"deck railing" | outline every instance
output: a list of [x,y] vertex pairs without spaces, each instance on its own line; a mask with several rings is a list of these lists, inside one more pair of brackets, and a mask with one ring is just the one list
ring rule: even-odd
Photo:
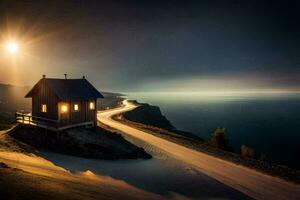
[[58,121],[60,120],[55,120],[47,118],[35,116],[32,116],[31,113],[20,112],[16,112],[15,114],[15,118],[16,122],[23,123],[21,124],[26,124],[35,126],[48,129],[57,131],[58,130],[62,130],[80,126],[85,126],[87,127],[94,126],[94,122],[92,121],[83,122],[72,124],[62,124]]
[[32,116],[31,113],[17,112],[15,114],[15,120],[20,123],[27,124],[35,125],[41,127],[52,127],[57,129],[60,121],[47,118],[42,117]]

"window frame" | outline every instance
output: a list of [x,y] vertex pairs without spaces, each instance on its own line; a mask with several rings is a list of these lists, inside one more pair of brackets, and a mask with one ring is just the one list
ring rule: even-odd
[[43,103],[42,105],[41,103],[41,112],[43,113],[47,113],[47,104]]
[[90,101],[89,104],[89,110],[95,110],[95,102],[94,101]]
[[[62,103],[60,107],[60,112],[61,114],[65,114],[69,113],[69,105],[66,103]],[[66,109],[64,112],[63,107],[66,107]]]
[[[74,103],[73,106],[73,112],[79,112],[80,111],[79,107],[79,103]],[[75,108],[77,105],[77,111]]]

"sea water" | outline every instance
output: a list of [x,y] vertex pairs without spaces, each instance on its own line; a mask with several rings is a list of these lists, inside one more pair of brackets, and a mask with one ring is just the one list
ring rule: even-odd
[[298,158],[300,154],[300,93],[265,93],[241,95],[203,95],[199,94],[153,93],[128,93],[129,98],[159,106],[162,112],[171,122],[177,129],[188,131],[208,140],[216,127],[224,127],[226,130],[226,135],[232,147],[238,152],[240,151],[240,146],[244,144],[254,149],[255,151],[265,155],[267,160],[283,165],[287,165],[294,168],[300,169],[300,163]]

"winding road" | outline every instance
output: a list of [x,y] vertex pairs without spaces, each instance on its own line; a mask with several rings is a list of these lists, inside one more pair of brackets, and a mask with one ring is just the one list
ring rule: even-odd
[[196,169],[220,182],[233,188],[255,199],[260,199],[264,200],[268,199],[273,200],[277,199],[280,200],[293,200],[300,199],[300,186],[276,177],[273,177],[256,171],[252,169],[229,162],[185,147],[150,134],[115,120],[111,118],[114,115],[134,109],[137,105],[132,104],[125,100],[122,107],[104,111],[98,112],[97,118],[102,123],[129,135],[139,139],[156,147],[162,150],[174,158],[187,164],[192,166]]

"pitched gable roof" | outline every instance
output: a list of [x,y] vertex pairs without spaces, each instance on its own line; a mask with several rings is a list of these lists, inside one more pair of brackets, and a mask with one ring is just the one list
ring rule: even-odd
[[45,84],[57,95],[59,99],[64,100],[86,100],[90,99],[103,98],[103,96],[90,82],[85,79],[61,79],[43,78],[31,89],[25,97],[31,97],[33,96],[33,92],[38,85],[39,85],[41,81],[45,81]]

